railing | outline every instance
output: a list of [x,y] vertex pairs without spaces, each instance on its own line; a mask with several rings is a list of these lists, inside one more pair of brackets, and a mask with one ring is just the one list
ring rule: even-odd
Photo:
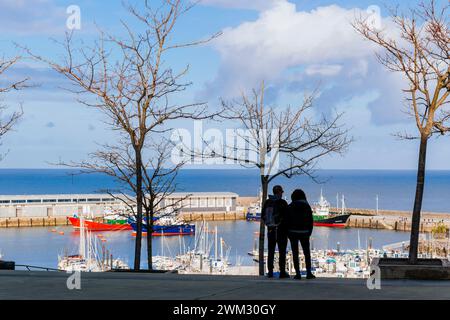
[[32,271],[32,269],[41,270],[50,271],[54,271],[61,272],[61,270],[52,268],[42,267],[27,265],[20,265],[16,264],[15,267],[19,267],[26,268],[28,272],[29,271]]

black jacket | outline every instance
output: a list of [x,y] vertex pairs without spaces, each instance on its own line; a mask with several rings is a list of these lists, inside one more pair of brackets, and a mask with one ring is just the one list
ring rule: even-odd
[[263,208],[262,213],[262,219],[265,223],[266,219],[265,214],[266,210],[265,210],[267,206],[272,205],[277,207],[277,211],[279,215],[280,224],[279,224],[278,228],[281,229],[285,229],[287,225],[286,222],[287,222],[288,208],[289,206],[287,202],[283,199],[279,199],[274,196],[271,195],[266,201]]
[[295,201],[290,204],[288,210],[287,221],[287,225],[288,231],[307,231],[307,235],[311,236],[313,229],[313,217],[312,210],[310,206],[307,201]]

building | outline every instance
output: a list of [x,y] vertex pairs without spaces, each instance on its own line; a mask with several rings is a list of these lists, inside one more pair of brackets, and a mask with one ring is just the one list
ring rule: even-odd
[[192,193],[174,193],[168,197],[163,201],[162,206],[166,206],[176,204],[180,212],[189,212],[187,213],[196,212],[235,212],[239,195],[231,192],[196,192]]
[[[70,216],[83,213],[83,207],[88,206],[91,213],[95,216],[102,216],[106,212],[112,210],[124,210],[126,207],[122,200],[107,194],[67,194],[65,195],[4,195],[0,196],[0,218],[15,218],[62,217]],[[162,206],[176,204],[180,212],[232,212],[236,211],[238,195],[234,193],[226,192],[205,192],[197,193],[174,193],[162,202]]]

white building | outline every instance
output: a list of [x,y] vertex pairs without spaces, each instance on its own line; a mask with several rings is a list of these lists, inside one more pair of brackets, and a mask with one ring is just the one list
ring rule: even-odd
[[[84,206],[89,206],[91,213],[95,216],[102,216],[107,210],[123,210],[125,206],[122,200],[113,197],[107,194],[69,194],[65,195],[4,195],[0,196],[0,218],[41,217],[59,217],[72,216],[75,214],[82,214]],[[218,192],[205,192],[197,193],[175,193],[165,199],[162,205],[165,206],[167,202],[170,204],[181,202],[178,206],[180,212],[232,212],[236,210],[238,195],[234,193],[226,192],[222,193]]]

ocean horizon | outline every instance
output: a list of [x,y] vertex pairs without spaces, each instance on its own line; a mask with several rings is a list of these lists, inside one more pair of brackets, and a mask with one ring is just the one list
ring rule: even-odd
[[[353,208],[375,208],[377,195],[379,200],[379,208],[389,210],[412,210],[415,193],[416,181],[416,170],[328,170],[323,169],[314,172],[321,183],[317,183],[307,176],[299,176],[289,179],[282,177],[275,179],[271,186],[278,183],[284,186],[288,200],[291,192],[297,188],[304,189],[310,202],[316,201],[320,194],[321,190],[332,206],[336,206],[344,194],[346,207]],[[108,190],[116,190],[121,186],[112,178],[101,173],[79,174],[79,170],[51,168],[52,169],[0,169],[0,194],[5,195],[74,194],[97,193]],[[178,192],[234,192],[243,197],[257,196],[259,192],[259,171],[252,169],[181,169],[176,180]],[[450,206],[447,202],[447,198],[450,191],[450,170],[428,170],[426,180],[423,210],[435,212],[450,212]]]

